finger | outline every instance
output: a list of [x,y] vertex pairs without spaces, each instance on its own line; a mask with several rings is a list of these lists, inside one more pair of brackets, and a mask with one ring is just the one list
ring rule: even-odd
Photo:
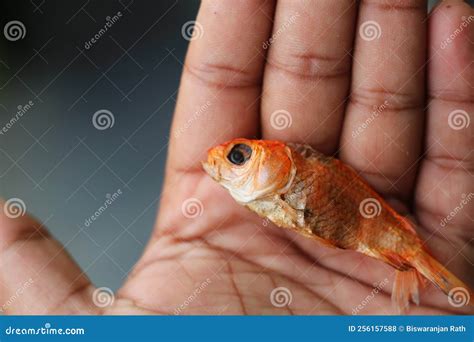
[[96,313],[97,309],[92,302],[93,287],[74,261],[69,256],[60,244],[56,241],[43,229],[39,223],[27,216],[12,218],[6,215],[7,210],[4,202],[0,200],[0,311],[9,314],[85,314]]
[[[457,274],[472,273],[472,264],[474,260],[474,249],[468,244],[474,233],[474,127],[473,117],[474,109],[474,66],[472,59],[474,52],[474,28],[472,20],[474,12],[469,5],[460,1],[444,1],[434,11],[430,17],[429,24],[430,41],[429,50],[430,55],[428,87],[429,97],[426,128],[426,154],[421,166],[415,201],[419,221],[429,228],[429,235],[435,240],[449,240],[448,248],[442,248],[445,244],[434,244],[446,261],[451,260],[452,267],[459,268]],[[471,285],[474,281],[471,276]]]
[[204,159],[206,150],[217,143],[240,136],[248,137],[255,136],[258,131],[258,114],[264,58],[265,58],[262,42],[266,40],[270,32],[273,13],[273,1],[258,0],[246,1],[207,1],[202,2],[195,27],[195,35],[190,44],[183,71],[171,134],[168,166],[175,169],[185,169],[200,165],[200,161]]
[[356,1],[339,0],[309,1],[300,0],[294,1],[278,1],[272,37],[268,42],[269,53],[265,71],[262,105],[262,129],[265,138],[308,143],[325,153],[333,153],[338,144],[344,109],[344,100],[347,95],[349,85],[352,42],[356,13]]
[[414,0],[399,2],[388,2],[384,0],[366,0],[361,3],[360,8],[354,56],[350,101],[343,127],[340,150],[341,158],[350,164],[381,192],[394,196],[408,197],[411,193],[416,171],[416,165],[421,149],[423,126],[424,99],[426,32],[425,24],[426,10],[426,1]]

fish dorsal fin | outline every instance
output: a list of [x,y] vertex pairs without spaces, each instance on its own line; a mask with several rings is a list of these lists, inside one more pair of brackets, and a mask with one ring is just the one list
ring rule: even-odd
[[304,157],[306,158],[317,155],[321,155],[321,153],[320,153],[311,147],[310,145],[306,144],[292,143],[288,143],[287,145],[294,150],[299,153]]
[[309,145],[307,144],[291,143],[287,143],[287,146],[291,148],[293,150],[298,153],[305,159],[316,159],[323,162],[328,162],[334,158],[332,158],[327,156],[316,150]]

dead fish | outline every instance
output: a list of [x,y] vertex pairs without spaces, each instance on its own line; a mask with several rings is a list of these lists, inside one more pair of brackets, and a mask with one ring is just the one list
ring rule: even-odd
[[473,302],[472,290],[431,256],[414,229],[414,223],[398,213],[365,181],[351,168],[338,159],[323,155],[307,145],[265,140],[253,140],[238,138],[212,148],[208,151],[208,160],[202,166],[212,178],[226,189],[235,200],[261,216],[269,219],[279,227],[290,229],[330,247],[353,250],[385,262],[397,270],[392,291],[392,303],[399,314],[408,311],[410,300],[419,305],[419,287],[423,285],[424,277],[433,283],[447,295],[452,296],[454,291],[459,288],[466,292],[470,306]]

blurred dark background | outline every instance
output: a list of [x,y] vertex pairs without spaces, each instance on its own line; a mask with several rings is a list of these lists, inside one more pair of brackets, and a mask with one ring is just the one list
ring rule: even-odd
[[[0,138],[0,196],[6,199],[17,198],[23,200],[28,211],[40,219],[67,248],[96,284],[116,289],[141,254],[153,226],[162,182],[169,130],[183,60],[188,42],[181,34],[183,23],[195,19],[199,1],[159,1],[109,0],[102,1],[2,1],[0,6],[2,34],[0,38],[0,129],[16,116],[19,107],[32,101],[33,105]],[[3,27],[12,20],[22,21],[26,30],[25,38],[10,42],[4,37]],[[92,120],[94,113],[104,108],[114,115],[114,126],[105,130],[95,129]],[[85,222],[118,190],[123,193],[88,227]],[[108,15],[113,23],[88,50],[84,45],[106,25]],[[119,11],[123,14],[117,21],[112,18]]]
[[[7,128],[0,136],[0,196],[6,199],[17,198],[23,201],[28,211],[41,220],[66,247],[96,285],[117,289],[142,252],[153,226],[159,199],[168,140],[168,132],[175,104],[182,64],[188,42],[182,35],[182,27],[196,16],[200,2],[189,0],[175,1],[171,0],[149,1],[120,0],[82,1],[23,0],[19,1],[2,1],[0,5],[0,24],[2,29],[13,20],[21,21],[26,33],[23,39],[10,41],[2,30],[0,40],[0,129]],[[113,126],[103,130],[95,128],[92,117],[99,111],[98,115],[113,116]],[[86,222],[108,199],[111,204],[93,221]],[[108,21],[110,25],[104,34],[99,32]],[[94,43],[90,41],[97,33],[100,37]],[[13,117],[20,118],[12,124]]]

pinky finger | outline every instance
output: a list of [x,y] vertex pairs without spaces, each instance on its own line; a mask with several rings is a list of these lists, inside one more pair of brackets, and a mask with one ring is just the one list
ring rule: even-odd
[[[474,251],[472,247],[474,203],[471,199],[474,193],[474,83],[474,65],[473,61],[474,51],[474,11],[469,5],[461,1],[450,0],[441,2],[431,15],[429,25],[430,39],[428,72],[429,70],[428,88],[429,98],[426,125],[425,158],[421,164],[415,196],[415,204],[420,222],[430,229],[430,234],[433,238],[432,245],[444,260],[453,264],[449,267],[457,274],[472,274],[472,260],[474,260]],[[474,281],[472,275],[468,281],[472,285]]]

